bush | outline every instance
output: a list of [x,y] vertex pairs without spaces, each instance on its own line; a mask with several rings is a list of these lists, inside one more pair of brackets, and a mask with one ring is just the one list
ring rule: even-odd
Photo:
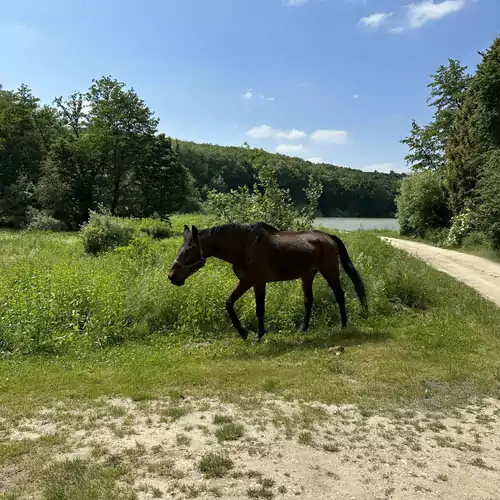
[[172,226],[170,220],[164,220],[157,218],[142,218],[138,225],[139,230],[155,239],[162,239],[166,238],[170,236],[172,232]]
[[127,246],[133,239],[136,228],[132,220],[117,217],[106,214],[101,214],[91,211],[88,223],[82,224],[81,232],[81,236],[84,248],[87,253],[94,255],[122,246]]
[[311,176],[309,178],[309,186],[305,191],[308,202],[307,206],[301,210],[297,209],[293,204],[288,190],[281,188],[278,183],[277,174],[273,166],[261,160],[261,153],[258,149],[254,154],[254,165],[257,171],[258,181],[252,192],[245,186],[227,193],[222,193],[215,191],[210,191],[207,196],[206,211],[216,217],[218,223],[249,223],[264,222],[283,230],[291,230],[310,229],[313,225],[314,220],[322,190],[322,185]]
[[500,148],[488,153],[486,159],[483,171],[478,186],[478,225],[480,230],[487,235],[492,249],[500,249]]
[[63,222],[55,218],[45,211],[32,208],[27,210],[27,230],[61,231],[65,229]]
[[445,246],[450,247],[457,247],[461,246],[465,237],[474,230],[474,214],[470,208],[465,208],[461,213],[451,218],[451,226],[447,238],[445,242]]
[[447,203],[448,199],[447,195],[441,175],[437,172],[433,171],[423,171],[425,172],[414,173],[402,181],[401,190],[400,194],[396,198],[398,220],[400,224],[402,235],[413,236],[424,238],[429,230],[439,228],[443,228],[447,226],[451,216]]
[[477,249],[477,248],[489,250],[491,246],[490,240],[487,234],[476,231],[470,233],[463,239],[462,244],[463,249]]

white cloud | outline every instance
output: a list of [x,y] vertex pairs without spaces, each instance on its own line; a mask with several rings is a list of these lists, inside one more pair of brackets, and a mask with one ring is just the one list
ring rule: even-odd
[[318,164],[323,162],[322,158],[320,157],[311,157],[306,160],[312,163]]
[[306,148],[301,144],[296,145],[292,144],[281,144],[276,147],[276,152],[277,152],[281,154],[295,154],[302,153],[306,152]]
[[393,12],[386,13],[382,12],[374,13],[368,16],[361,18],[360,22],[366,26],[377,28],[384,24],[392,15],[393,17]]
[[361,96],[358,94],[354,94],[352,97],[352,99],[357,99]]
[[373,28],[379,28],[383,25],[389,24],[389,32],[396,34],[411,30],[418,29],[424,26],[427,22],[431,21],[438,20],[450,14],[455,13],[463,9],[469,0],[422,0],[418,2],[413,2],[404,6],[404,12],[393,21],[392,20],[394,12],[380,12],[361,18],[360,22],[366,26]]
[[264,100],[270,101],[274,101],[276,99],[273,97],[267,97],[262,94],[260,94],[260,98]]
[[434,0],[425,0],[419,3],[412,3],[407,6],[407,19],[406,24],[409,29],[417,29],[421,27],[429,21],[436,20],[452,13],[458,12],[465,7],[466,1],[464,0],[445,0],[436,4]]
[[254,138],[267,138],[274,137],[276,133],[276,129],[268,125],[264,124],[259,126],[251,128],[251,129],[247,131],[247,135]]
[[253,93],[252,89],[250,89],[243,95],[243,99],[248,100],[252,99],[253,95]]
[[343,130],[317,130],[311,134],[311,139],[315,141],[328,143],[333,144],[346,144],[348,137],[348,133]]
[[278,136],[276,137],[282,137],[289,140],[293,140],[305,137],[307,137],[307,133],[296,129],[293,129],[289,131],[278,131],[276,135]]
[[306,137],[308,133],[295,129],[287,131],[276,129],[268,125],[264,124],[259,126],[251,128],[247,133],[248,136],[255,138],[283,138],[289,140],[293,140]]
[[400,163],[396,162],[382,162],[380,163],[372,164],[361,167],[361,170],[365,171],[369,171],[374,172],[372,171],[384,172],[388,173],[391,171],[405,171],[405,169]]

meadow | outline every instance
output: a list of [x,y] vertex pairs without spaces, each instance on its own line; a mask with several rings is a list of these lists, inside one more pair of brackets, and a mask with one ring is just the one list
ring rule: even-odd
[[[323,278],[317,277],[314,285],[315,301],[310,332],[303,334],[298,331],[303,312],[300,282],[275,283],[268,286],[266,309],[267,336],[261,345],[242,341],[231,326],[223,304],[237,282],[229,265],[212,259],[181,288],[173,287],[167,280],[167,272],[180,244],[183,223],[209,226],[211,221],[200,216],[178,216],[173,219],[173,237],[162,240],[144,238],[96,257],[85,254],[78,234],[41,232],[0,232],[0,402],[6,410],[16,413],[31,405],[69,397],[83,399],[106,395],[141,399],[173,394],[217,396],[233,400],[266,392],[285,398],[332,403],[355,403],[371,406],[419,403],[436,393],[439,400],[454,400],[476,394],[496,394],[500,377],[498,362],[500,312],[470,289],[384,243],[373,233],[341,233],[349,251],[366,284],[370,309],[367,317],[363,317],[351,283],[342,272],[350,323],[347,331],[341,331],[338,307]],[[244,324],[256,331],[254,294],[248,292],[235,307]],[[344,356],[333,356],[327,349],[337,345],[345,346]]]

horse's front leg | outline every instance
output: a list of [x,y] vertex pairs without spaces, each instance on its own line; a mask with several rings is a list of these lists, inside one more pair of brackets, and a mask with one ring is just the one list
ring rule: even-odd
[[258,321],[258,340],[259,342],[266,333],[264,324],[265,308],[265,303],[266,283],[254,285],[254,289],[256,302],[256,313]]
[[242,338],[246,340],[248,336],[247,329],[243,328],[235,311],[234,306],[235,302],[251,288],[251,284],[241,279],[238,284],[227,300],[226,303],[226,309],[231,319],[233,325],[236,329]]

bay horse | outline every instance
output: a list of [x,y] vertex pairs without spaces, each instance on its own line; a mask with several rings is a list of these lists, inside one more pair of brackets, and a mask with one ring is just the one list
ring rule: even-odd
[[239,282],[226,301],[226,308],[233,325],[243,339],[247,340],[248,332],[241,324],[234,308],[234,303],[253,287],[256,301],[256,314],[258,321],[258,342],[266,333],[264,325],[266,283],[271,282],[301,279],[304,298],[305,313],[301,328],[305,332],[309,326],[313,302],[313,281],[318,271],[326,279],[334,294],[340,310],[342,329],[347,325],[344,291],[341,286],[339,261],[353,283],[360,302],[365,311],[368,307],[364,284],[349,256],[346,247],[340,238],[319,230],[299,231],[282,231],[261,222],[254,224],[227,224],[200,230],[195,227],[184,226],[184,239],[176,257],[171,266],[168,277],[173,285],[182,286],[186,279],[204,266],[207,258],[214,257],[230,263]]

